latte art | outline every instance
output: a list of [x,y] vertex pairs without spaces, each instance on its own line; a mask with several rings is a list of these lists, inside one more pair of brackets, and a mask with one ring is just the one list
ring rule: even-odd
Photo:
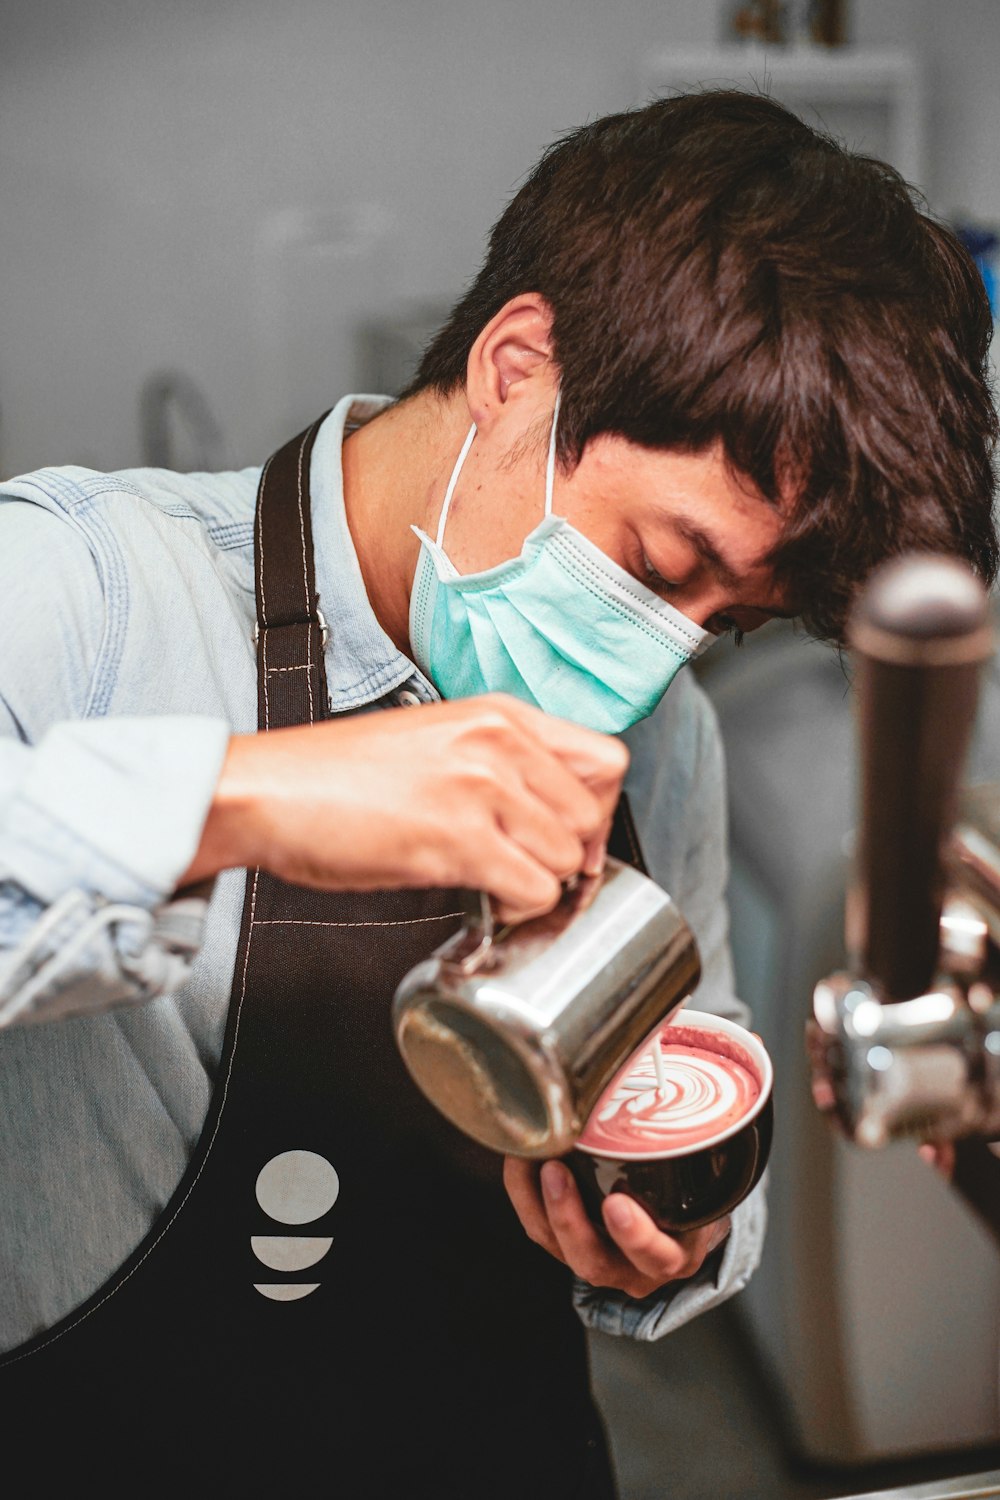
[[[760,1084],[744,1051],[725,1036],[672,1024],[633,1058],[597,1104],[578,1143],[583,1149],[655,1155],[700,1145],[736,1124],[747,1114],[760,1096]],[[663,1069],[660,1077],[650,1048],[659,1046]]]

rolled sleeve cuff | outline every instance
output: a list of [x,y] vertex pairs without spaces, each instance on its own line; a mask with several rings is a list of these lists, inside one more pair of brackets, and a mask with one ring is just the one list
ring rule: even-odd
[[203,938],[210,886],[193,887],[150,911],[143,907],[95,901],[82,892],[70,892],[40,915],[19,947],[0,957],[0,1028],[99,1013],[117,1006],[140,1003],[176,989],[186,982]]
[[221,770],[231,731],[227,722],[199,715],[87,720],[54,726],[31,752],[28,767],[4,813],[0,850],[6,871],[41,904],[51,905],[76,886],[98,892],[105,901],[151,907],[172,891],[194,855]]
[[759,1263],[766,1229],[766,1193],[764,1181],[733,1212],[730,1232],[724,1244],[707,1259],[696,1276],[672,1283],[639,1300],[607,1288],[596,1288],[578,1279],[574,1286],[574,1304],[585,1325],[601,1332],[646,1341],[656,1340],[730,1298],[745,1286]]

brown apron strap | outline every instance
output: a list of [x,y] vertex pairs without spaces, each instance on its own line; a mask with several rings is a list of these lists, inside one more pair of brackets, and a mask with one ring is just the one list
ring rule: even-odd
[[324,652],[327,630],[317,601],[309,494],[309,467],[313,445],[326,414],[270,457],[262,471],[258,491],[255,545],[257,620],[255,635],[258,653],[258,727],[263,730],[284,725],[312,722],[328,715]]
[[632,865],[645,875],[649,875],[627,796],[623,791],[618,801],[608,842],[608,851],[613,857]]

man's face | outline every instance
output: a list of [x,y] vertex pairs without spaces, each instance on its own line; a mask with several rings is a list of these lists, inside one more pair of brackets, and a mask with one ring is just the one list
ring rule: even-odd
[[[552,513],[562,516],[619,565],[699,625],[718,632],[732,627],[745,632],[792,610],[764,561],[779,537],[784,519],[779,510],[754,494],[747,480],[742,486],[728,468],[720,445],[697,454],[648,449],[609,434],[590,441],[577,468],[568,476],[556,471]],[[543,516],[544,482],[536,452],[511,462],[455,509],[448,523],[446,549],[461,573],[479,571],[517,556],[525,537]]]

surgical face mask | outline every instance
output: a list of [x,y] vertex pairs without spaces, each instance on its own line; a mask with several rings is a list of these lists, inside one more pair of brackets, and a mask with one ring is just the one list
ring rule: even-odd
[[485,571],[460,576],[443,549],[445,526],[458,478],[477,431],[472,425],[446,488],[436,540],[414,526],[420,547],[410,605],[410,637],[415,661],[447,700],[495,691],[508,693],[559,716],[600,731],[616,734],[652,712],[679,670],[715,638],[631,576],[552,509],[559,397],[553,413],[546,471],[544,519],[525,539],[519,556]]

